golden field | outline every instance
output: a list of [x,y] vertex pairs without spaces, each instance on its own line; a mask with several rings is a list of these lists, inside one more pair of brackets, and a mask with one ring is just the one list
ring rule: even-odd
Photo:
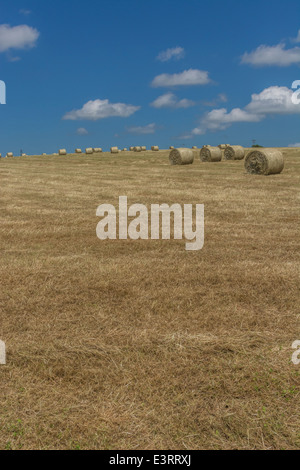
[[[169,166],[168,151],[95,155],[40,156],[0,160],[0,337],[7,345],[7,366],[0,366],[0,449],[300,449],[300,367],[291,362],[293,341],[300,339],[299,296],[299,207],[300,149],[283,149],[286,161],[283,174],[265,177],[245,174],[244,162],[201,163],[198,157],[192,166]],[[109,203],[118,206],[119,195],[126,195],[129,203],[205,204],[205,244],[202,251],[186,252],[184,241],[100,241],[96,236],[96,209],[100,204]]]

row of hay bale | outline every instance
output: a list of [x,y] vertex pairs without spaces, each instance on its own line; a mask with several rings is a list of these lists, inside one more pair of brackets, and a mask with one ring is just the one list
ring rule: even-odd
[[[248,174],[260,174],[264,175],[277,174],[281,173],[284,168],[284,161],[283,154],[278,149],[270,148],[250,151],[245,157],[245,150],[242,146],[228,146],[224,150],[224,154],[225,160],[241,160],[245,159],[245,168]],[[193,164],[195,155],[193,149],[183,148],[176,149],[172,149],[169,156],[170,165],[182,165]],[[222,151],[220,147],[210,147],[206,146],[201,149],[199,156],[202,162],[222,162]]]

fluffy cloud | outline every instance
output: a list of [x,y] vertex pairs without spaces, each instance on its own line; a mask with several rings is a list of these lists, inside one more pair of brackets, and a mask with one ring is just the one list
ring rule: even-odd
[[31,48],[35,46],[40,33],[39,34],[38,30],[26,25],[23,25],[12,27],[6,24],[2,24],[4,25],[0,25],[0,52],[4,52],[13,49],[22,49]]
[[189,69],[181,73],[175,74],[162,74],[155,77],[152,83],[152,87],[160,87],[181,86],[200,85],[204,85],[210,83],[211,81],[208,75],[208,72],[195,69]]
[[175,108],[173,109],[182,108],[187,108],[191,107],[195,105],[195,102],[191,101],[192,100],[184,99],[178,100],[176,96],[172,93],[166,93],[166,94],[159,96],[155,101],[151,103],[151,106],[155,108]]
[[27,16],[31,14],[31,11],[27,9],[21,9],[20,8],[19,13],[25,16]]
[[82,108],[78,110],[74,110],[66,113],[63,119],[68,120],[90,120],[94,121],[110,117],[129,117],[141,108],[138,106],[129,105],[122,103],[110,103],[108,99],[104,100],[97,99],[93,101],[88,101]]
[[226,108],[215,109],[206,114],[200,121],[200,126],[191,131],[193,135],[202,135],[209,131],[223,130],[235,123],[240,122],[259,122],[266,118],[268,115],[293,114],[300,114],[300,104],[297,105],[292,102],[292,97],[293,91],[285,87],[272,86],[263,90],[260,94],[252,94],[251,101],[244,109],[236,108],[228,112]]
[[83,128],[78,128],[76,132],[77,134],[81,136],[88,135],[88,133],[87,129]]
[[300,143],[296,143],[294,144],[290,144],[289,147],[292,148],[298,148],[299,147],[300,149]]
[[279,45],[271,46],[261,45],[255,50],[250,53],[245,53],[242,57],[241,62],[247,64],[258,66],[275,66],[286,67],[295,64],[300,64],[300,47],[295,47],[290,49],[286,49],[284,44],[277,44]]
[[162,62],[166,62],[172,59],[178,60],[184,57],[185,53],[184,48],[180,47],[176,47],[174,48],[170,48],[164,51],[160,52],[158,56],[157,55],[157,60],[161,61]]
[[224,103],[228,101],[226,94],[222,93],[221,93],[212,101],[203,101],[202,103],[204,106],[213,107],[217,106],[218,103]]
[[129,133],[136,134],[136,135],[149,134],[154,134],[156,129],[156,124],[154,123],[152,123],[145,126],[143,126],[131,127],[127,129]]

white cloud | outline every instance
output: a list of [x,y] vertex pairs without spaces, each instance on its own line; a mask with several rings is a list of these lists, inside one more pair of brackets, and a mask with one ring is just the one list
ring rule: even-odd
[[35,46],[38,38],[40,34],[38,30],[26,25],[23,25],[12,27],[6,24],[2,24],[4,25],[0,25],[0,52],[4,52],[13,49],[22,49],[31,48]]
[[175,74],[162,74],[155,77],[152,83],[152,87],[160,87],[181,86],[200,85],[204,85],[210,83],[211,81],[208,75],[208,72],[195,69],[190,69],[181,73]]
[[300,64],[300,48],[296,47],[289,49],[285,49],[285,44],[282,43],[274,46],[270,46],[262,45],[255,50],[250,53],[245,53],[242,57],[241,62],[247,64],[258,66],[275,66],[286,67],[295,64]]
[[244,109],[236,108],[228,112],[226,108],[215,109],[206,114],[200,121],[200,126],[191,131],[193,135],[202,135],[209,131],[223,130],[235,123],[240,122],[259,122],[266,118],[269,115],[275,115],[300,114],[300,104],[297,105],[292,102],[292,97],[293,91],[285,87],[272,86],[263,90],[260,94],[252,94],[251,101]]
[[290,144],[289,147],[292,148],[298,148],[299,147],[300,149],[300,143],[296,143],[294,144]]
[[154,123],[152,123],[145,126],[141,126],[133,127],[128,128],[127,131],[130,133],[139,135],[146,134],[154,134],[156,130],[156,124]]
[[157,60],[164,62],[168,61],[172,59],[178,60],[184,57],[185,53],[185,52],[184,48],[180,47],[176,47],[174,48],[170,48],[164,51],[160,52],[158,56],[157,55]]
[[102,100],[98,99],[93,101],[88,101],[82,108],[78,110],[74,110],[66,113],[63,119],[68,120],[90,120],[94,121],[110,117],[129,117],[141,108],[138,106],[129,105],[122,103],[110,103],[108,99]]
[[81,136],[88,135],[89,131],[88,133],[87,129],[83,128],[78,128],[76,132],[77,134]]
[[263,90],[260,94],[253,94],[251,98],[251,102],[245,107],[246,111],[253,113],[264,114],[296,114],[300,113],[300,105],[295,105],[292,100],[292,96],[294,91],[286,87],[273,86]]
[[155,101],[151,103],[151,106],[155,108],[175,108],[173,109],[182,108],[187,108],[191,107],[195,105],[195,102],[187,99],[184,99],[178,100],[175,94],[171,93],[166,93],[166,94],[159,96]]

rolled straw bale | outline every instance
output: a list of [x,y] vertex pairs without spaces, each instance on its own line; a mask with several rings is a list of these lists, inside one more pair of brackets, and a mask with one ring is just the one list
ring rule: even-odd
[[6,156],[8,158],[12,158],[13,157],[13,153],[12,152],[8,152]]
[[124,148],[123,151],[124,152],[128,151],[128,149],[126,148]]
[[85,153],[87,154],[85,155],[90,155],[94,153],[93,150],[93,148],[86,148]]
[[170,146],[169,149],[172,150],[174,149],[174,146]]
[[134,147],[134,151],[137,152],[141,152],[142,150],[143,149],[139,146],[135,146],[137,147]]
[[119,151],[118,147],[111,147],[111,153],[114,154],[119,153]]
[[80,154],[82,153],[82,150],[78,148],[76,150],[75,148],[75,153]]
[[93,149],[94,153],[102,153],[102,148],[95,148]]
[[243,160],[245,156],[245,151],[243,147],[241,146],[226,146],[224,152],[224,156],[226,160]]
[[132,145],[129,149],[130,151],[134,151],[134,147]]
[[200,160],[203,162],[220,162],[222,159],[222,152],[220,148],[216,147],[205,147],[201,149],[200,154]]
[[[23,158],[24,156],[28,156],[27,155],[26,153],[22,153]],[[1,153],[0,155],[1,157]]]
[[152,146],[151,149],[153,151],[159,151],[159,147],[157,146]]
[[192,164],[194,161],[194,154],[192,150],[191,149],[183,148],[180,148],[176,149],[172,149],[169,155],[169,160],[171,165],[181,165]]
[[43,152],[42,156],[46,156],[48,154],[44,153]]
[[283,154],[279,150],[272,148],[263,149],[251,151],[246,157],[245,162],[245,168],[248,173],[253,174],[259,174],[264,175],[277,174],[281,173],[284,168],[284,161]]
[[142,146],[141,149],[142,151],[146,151],[147,150],[146,146]]
[[67,153],[66,149],[60,149],[59,151],[59,155],[67,155]]
[[220,144],[218,147],[222,150],[224,150],[226,147],[226,145],[224,144]]
[[192,148],[193,150],[197,150],[199,148],[197,146],[193,146]]

